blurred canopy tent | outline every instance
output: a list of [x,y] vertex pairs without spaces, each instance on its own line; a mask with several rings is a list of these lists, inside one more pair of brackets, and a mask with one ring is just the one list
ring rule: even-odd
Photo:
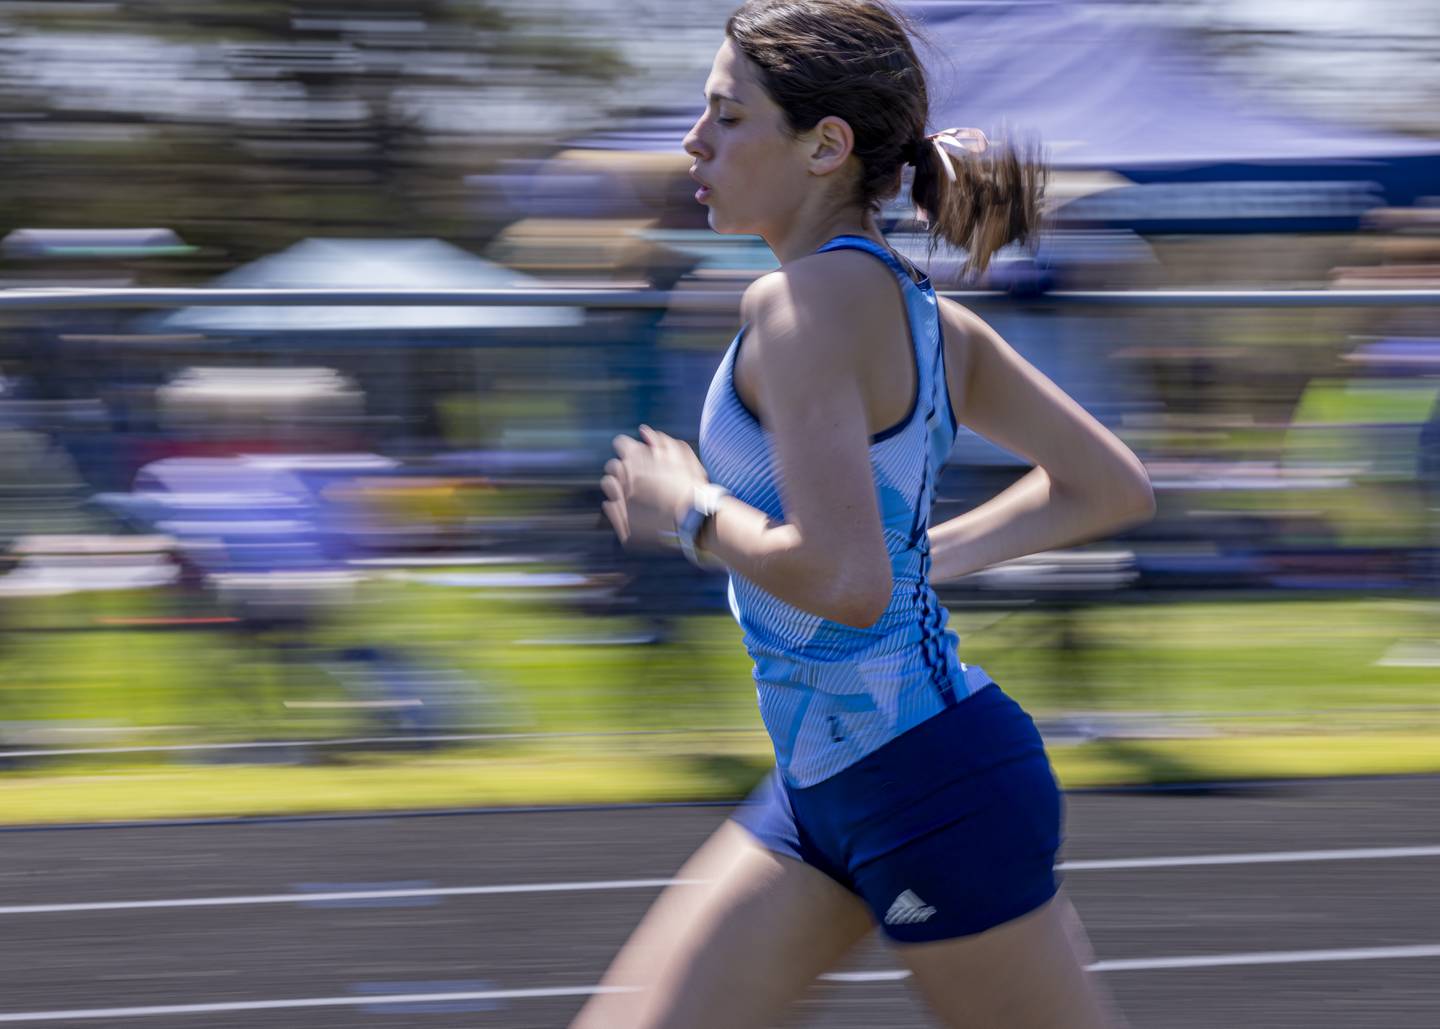
[[199,248],[185,244],[173,230],[165,228],[111,229],[81,229],[21,228],[10,232],[0,240],[0,256],[7,259],[86,258],[122,258],[189,255],[198,252]]
[[268,424],[313,426],[360,416],[364,409],[363,393],[340,373],[328,368],[214,368],[196,367],[183,370],[155,392],[164,426],[194,433],[230,430],[238,435],[255,426]]
[[[307,239],[278,253],[260,259],[219,277],[212,285],[222,288],[417,289],[498,289],[538,287],[540,280],[481,258],[438,239]],[[583,312],[562,306],[486,306],[434,307],[399,305],[395,306],[314,306],[188,307],[152,319],[151,330],[162,333],[198,333],[235,336],[288,335],[330,332],[387,336],[468,333],[484,330],[509,332],[535,329],[550,330],[581,325]]]
[[[1382,205],[1405,206],[1440,189],[1440,142],[1372,131],[1280,111],[1239,87],[1177,30],[1158,23],[1144,5],[1104,5],[1078,0],[1052,2],[970,3],[953,0],[913,0],[899,5],[916,20],[928,43],[919,48],[929,74],[932,128],[974,124],[997,139],[1015,133],[1038,135],[1056,172],[1103,170],[1118,173],[1134,184],[1084,195],[1064,208],[1064,220],[1156,232],[1343,231],[1354,229],[1365,211]],[[692,107],[645,114],[630,125],[573,145],[629,150],[679,150],[683,135],[701,111],[701,83],[708,69],[699,69]]]

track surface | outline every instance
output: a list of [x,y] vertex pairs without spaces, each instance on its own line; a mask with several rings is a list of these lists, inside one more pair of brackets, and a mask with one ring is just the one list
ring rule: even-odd
[[[0,842],[0,1026],[250,1029],[254,1027],[548,1027],[565,1025],[584,996],[504,996],[512,991],[585,990],[597,984],[610,957],[658,891],[654,885],[593,886],[669,877],[727,813],[720,807],[656,808],[3,832]],[[1435,1029],[1440,1023],[1440,779],[1400,779],[1233,788],[1196,794],[1077,794],[1069,797],[1068,884],[1102,964],[1147,959],[1162,967],[1123,967],[1103,973],[1135,1028]],[[934,1025],[908,984],[896,977],[819,982],[785,1026],[902,1029]],[[879,939],[866,942],[837,972],[878,973],[901,968]],[[1163,867],[1084,867],[1083,862],[1234,854],[1231,864],[1187,862]],[[466,999],[368,1003],[362,997],[438,994],[466,995]],[[1409,852],[1302,858],[1294,852],[1412,848]],[[1217,956],[1234,963],[1183,968],[1166,959]],[[530,887],[514,892],[432,892],[496,885]],[[316,891],[360,895],[298,902],[292,898]],[[131,901],[187,901],[174,906],[135,906]]]

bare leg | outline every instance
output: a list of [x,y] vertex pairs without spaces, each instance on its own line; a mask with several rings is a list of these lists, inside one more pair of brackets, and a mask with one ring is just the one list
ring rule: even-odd
[[1120,1029],[1125,1025],[1097,978],[1085,969],[1090,959],[1088,940],[1071,903],[1062,894],[1040,909],[972,937],[897,947],[927,1002],[951,1029]]
[[659,897],[613,963],[601,985],[635,991],[597,995],[582,1010],[570,1029],[739,1029],[769,1025],[780,1017],[787,1005],[874,926],[870,914],[858,898],[815,868],[768,851],[737,825],[726,822],[685,865],[678,878],[707,880],[704,885],[670,887]]

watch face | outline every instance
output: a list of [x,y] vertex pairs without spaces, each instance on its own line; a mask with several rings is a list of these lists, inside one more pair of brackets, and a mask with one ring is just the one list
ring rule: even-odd
[[679,524],[678,531],[681,538],[693,546],[707,517],[705,513],[693,506],[686,513]]

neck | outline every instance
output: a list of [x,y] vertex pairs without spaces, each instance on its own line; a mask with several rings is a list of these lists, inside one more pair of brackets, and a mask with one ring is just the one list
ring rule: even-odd
[[780,232],[761,235],[782,266],[792,261],[809,255],[830,239],[840,235],[853,235],[866,237],[883,245],[884,241],[873,215],[868,212],[852,211],[813,223],[801,225],[793,224]]

